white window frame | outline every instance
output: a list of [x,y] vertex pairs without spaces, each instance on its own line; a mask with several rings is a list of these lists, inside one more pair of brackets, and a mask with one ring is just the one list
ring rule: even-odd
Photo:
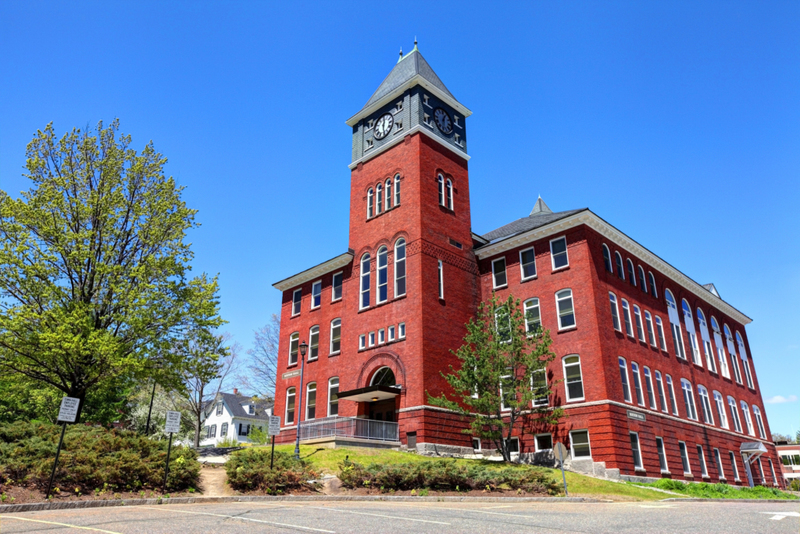
[[[577,354],[570,354],[562,357],[562,368],[564,379],[565,395],[567,402],[576,402],[585,400],[585,389],[582,374],[582,367],[580,361],[580,356]],[[574,357],[577,358],[577,363],[569,363],[570,367],[577,365],[579,372],[582,395],[580,397],[572,398],[570,394],[567,379],[567,364],[566,360]]]
[[[306,387],[305,408],[304,421],[312,420],[316,418],[316,390],[317,392],[316,382],[309,382]],[[312,407],[314,410],[313,416],[309,417],[309,412]],[[313,390],[314,397],[312,402],[311,394]]]
[[[319,346],[320,330],[319,325],[313,325],[309,330],[309,340],[308,361],[313,361],[319,358]],[[317,355],[313,357],[313,351],[315,343],[314,340],[314,336],[316,336],[316,347]]]
[[380,183],[375,186],[375,216],[382,214],[383,202],[383,187]]
[[[535,391],[534,384],[534,376],[540,374],[544,376],[544,388],[548,390],[549,386],[547,379],[547,368],[542,368],[542,369],[535,371],[531,374],[531,387],[532,391]],[[531,402],[533,407],[545,407],[549,405],[549,395],[539,398],[533,398]]]
[[397,207],[400,205],[401,193],[401,186],[400,184],[401,178],[399,174],[396,174],[394,180],[394,196],[395,194],[394,202],[394,206]]
[[635,265],[631,259],[627,257],[626,261],[627,273],[629,279],[629,283],[631,283],[635,287],[637,286],[636,273]]
[[694,421],[699,421],[696,409],[696,405],[694,397],[694,389],[690,381],[682,377],[681,382],[681,387],[684,400],[684,405],[687,412],[687,418]]
[[645,276],[645,272],[642,266],[639,264],[637,267],[637,273],[639,276],[639,284],[640,288],[643,292],[648,293],[646,277]]
[[[520,281],[526,281],[535,279],[537,278],[536,259],[534,247],[530,247],[519,251],[520,277]],[[533,255],[533,261],[526,265],[532,265],[534,271],[532,275],[525,277],[525,265],[523,261],[523,254],[530,251]]]
[[[332,274],[331,291],[331,302],[335,302],[341,300],[343,296],[343,271]],[[339,290],[339,295],[340,296],[336,297],[337,284],[336,283],[337,277],[339,277],[339,282],[338,286]]]
[[[310,303],[311,304],[310,309],[315,309],[321,307],[322,298],[321,294],[322,290],[322,280],[318,280],[312,283],[312,287]],[[315,305],[316,300],[319,302]]]
[[528,320],[528,314],[531,309],[536,309],[538,317],[538,321],[536,323],[541,329],[541,311],[540,306],[539,299],[535,297],[528,299],[524,301],[523,305],[523,309],[525,320],[526,330],[527,334],[532,332],[531,324]]
[[721,428],[729,429],[729,426],[727,417],[727,413],[725,409],[725,403],[724,398],[720,392],[716,390],[712,390],[712,395],[716,406]]
[[[371,295],[370,291],[371,287],[371,257],[369,253],[365,253],[361,258],[360,263],[360,267],[359,282],[360,286],[359,297],[359,309],[366,309],[370,307],[371,301]],[[365,297],[366,299],[366,305],[364,305]],[[365,263],[366,265],[366,271],[365,268]]]
[[618,301],[616,296],[613,292],[609,292],[609,296],[611,309],[612,321],[612,325],[616,331],[622,332],[621,323],[619,315]]
[[704,451],[702,445],[698,444],[696,446],[698,454],[701,470],[701,478],[710,478],[709,475],[705,458]]
[[370,348],[375,346],[376,336],[374,331],[368,333],[368,347],[370,347]]
[[660,317],[656,315],[655,318],[656,325],[659,341],[659,347],[662,351],[666,352],[668,349],[666,344],[664,332],[663,327],[663,322]]
[[[473,451],[481,451],[481,439],[475,436],[471,437]],[[477,447],[476,449],[475,445],[477,441]]]
[[445,201],[446,203],[445,197],[445,190],[444,179],[442,174],[438,174],[437,178],[438,188],[438,197],[439,205],[446,208]]
[[438,284],[439,296],[438,294],[440,300],[444,300],[444,283],[443,268],[443,264],[442,260],[438,260]]
[[633,309],[636,326],[637,334],[639,341],[643,343],[646,343],[644,332],[644,328],[642,320],[641,311],[638,305],[633,305]]
[[452,180],[448,178],[446,181],[446,199],[447,205],[446,207],[452,211],[454,211],[453,194],[453,187]]
[[[397,298],[406,294],[407,289],[406,284],[407,273],[406,270],[406,243],[405,239],[401,238],[395,242],[394,253],[394,297]],[[398,281],[403,280],[403,290],[401,293],[398,289]],[[397,265],[402,264],[403,276],[398,276],[399,269]],[[403,251],[402,258],[399,258],[398,249],[402,246]]]
[[[591,441],[590,434],[588,429],[577,429],[569,431],[570,441],[570,456],[573,460],[583,458],[592,458],[591,445]],[[574,443],[573,434],[579,432],[585,432],[587,439],[587,444],[589,448],[589,455],[576,457],[574,453]]]
[[[692,475],[691,469],[691,465],[690,460],[688,454],[688,448],[684,441],[679,441],[679,451],[681,458],[682,463],[682,467],[684,471],[684,475]],[[687,472],[687,466],[689,470]]]
[[641,381],[641,377],[638,363],[631,361],[631,374],[633,381],[633,387],[636,399],[636,404],[643,407],[645,406],[644,395],[642,388]]
[[655,332],[651,313],[647,310],[645,310],[645,320],[649,342],[652,347],[657,347]]
[[[535,452],[553,451],[552,443],[553,443],[552,433],[540,433],[534,435],[534,444]],[[539,445],[539,440],[538,438],[543,436],[549,436],[551,444],[551,448],[541,448]]]
[[669,407],[667,401],[667,395],[665,391],[662,374],[659,370],[654,370],[656,383],[658,388],[659,404],[663,413],[669,413]]
[[621,300],[621,304],[623,313],[623,317],[625,326],[625,332],[629,337],[633,338],[634,336],[631,316],[630,311],[630,306],[627,300],[623,298]]
[[[299,289],[294,290],[292,294],[292,317],[299,315],[301,313],[302,301],[302,288],[297,288]],[[296,296],[299,295],[299,298]]]
[[367,194],[367,219],[373,218],[374,214],[374,196],[373,189],[369,187]]
[[650,293],[653,297],[657,299],[658,297],[657,287],[655,282],[655,278],[652,272],[648,270],[648,276],[649,280],[648,281],[650,285]]
[[718,448],[714,447],[713,450],[714,455],[714,459],[718,473],[719,479],[722,480],[726,480],[724,472],[724,468],[722,462],[721,454]]
[[[549,241],[550,246],[551,260],[551,265],[552,271],[556,271],[568,268],[569,267],[568,246],[566,236],[560,236]],[[559,267],[555,267],[555,255],[553,251],[553,243],[560,240],[564,240],[564,251],[563,253],[566,258],[566,264]]]
[[645,388],[646,390],[650,408],[652,410],[657,411],[657,405],[655,399],[655,392],[653,384],[652,373],[648,366],[643,366],[643,373],[645,381]]
[[378,345],[381,345],[385,343],[385,329],[382,328],[378,330]]
[[735,431],[740,433],[744,433],[738,411],[739,409],[737,405],[736,401],[731,395],[727,396],[729,409],[731,410],[731,418],[733,422]]
[[361,334],[359,337],[359,350],[362,350],[366,348],[366,334]]
[[[290,335],[289,344],[289,351],[288,366],[297,365],[299,358],[299,332],[295,332]],[[295,341],[297,345],[293,352],[292,346]],[[294,356],[294,362],[292,360]]]
[[755,430],[750,413],[749,406],[744,400],[740,401],[740,406],[743,413],[744,419],[747,426],[747,431],[749,435],[755,437],[756,435]]
[[625,279],[625,267],[623,259],[621,254],[617,250],[614,253],[614,259],[618,278],[624,281]]
[[[508,276],[506,262],[505,257],[501,257],[491,261],[492,270],[492,274],[493,288],[496,289],[503,288],[508,286]],[[505,278],[504,283],[498,285],[497,275],[498,271],[495,266],[498,262],[502,262],[503,267],[502,271]]]
[[[577,323],[574,300],[572,290],[569,288],[565,288],[555,293],[556,308],[558,320],[559,331],[564,330],[577,328]],[[562,314],[560,308],[560,302],[569,299],[571,307],[571,312],[573,319],[573,324],[565,326],[562,323],[562,316],[565,316],[569,314]],[[567,292],[569,296],[565,296]]]
[[756,422],[756,426],[759,432],[760,439],[767,439],[765,429],[761,412],[759,407],[755,405],[751,406]]
[[609,248],[604,242],[602,245],[603,260],[604,262],[604,267],[607,272],[614,273],[613,263],[611,257],[611,253]]
[[702,385],[698,385],[698,395],[700,398],[700,402],[703,415],[703,419],[705,423],[714,426],[715,424],[709,396],[708,391],[706,387]]
[[[341,351],[341,333],[342,323],[341,318],[336,318],[331,321],[329,349],[329,355],[339,354]],[[335,340],[334,331],[337,327],[339,331],[339,349],[334,351],[334,342]],[[338,324],[333,324],[338,322]]]
[[736,456],[734,452],[733,451],[729,451],[729,457],[731,462],[732,468],[734,472],[734,477],[735,475],[734,481],[738,482],[741,480],[739,476],[738,465],[736,461]]
[[[657,435],[655,438],[656,441],[657,455],[659,458],[659,462],[660,472],[663,474],[670,474],[665,448],[663,437]],[[659,448],[659,442],[660,444],[660,451]]]
[[392,185],[392,179],[390,178],[385,181],[385,211],[389,211],[392,207],[393,192]]
[[396,327],[394,325],[390,325],[388,328],[388,342],[391,342],[395,340],[395,331]]
[[[285,424],[290,425],[296,425],[297,423],[296,419],[297,411],[297,404],[296,387],[289,387],[286,391],[286,397],[284,418]],[[290,407],[289,399],[291,396],[294,400],[294,407],[292,410],[292,421],[289,420],[289,405]]]
[[505,401],[504,391],[503,388],[503,384],[506,379],[513,379],[511,374],[500,375],[499,394],[501,405],[501,411],[510,411],[512,407],[510,406],[506,406],[504,401]]
[[633,445],[633,440],[631,440],[631,445],[635,471],[644,471],[640,441],[638,432],[629,431],[629,437],[635,437],[636,447],[634,450]]
[[625,358],[619,356],[618,360],[620,372],[620,376],[622,384],[623,396],[624,401],[627,402],[632,403],[632,399],[630,389],[630,383],[628,375],[627,364]]
[[[376,305],[387,302],[389,298],[388,287],[388,249],[385,245],[379,248],[376,257],[376,282],[377,286],[376,295]],[[381,297],[381,290],[384,290],[386,296]],[[383,273],[384,281],[381,283],[381,276]]]
[[[338,416],[338,393],[340,385],[339,377],[331,377],[328,381],[328,394],[327,398],[328,400],[327,417]],[[333,381],[336,381],[335,387],[337,391],[337,397],[335,401],[332,398],[331,390],[332,390],[334,386]],[[337,405],[336,414],[332,414],[332,409],[331,409],[334,404]]]
[[398,339],[405,339],[406,335],[406,326],[404,322],[400,322],[398,326]]
[[675,394],[673,381],[671,375],[667,374],[666,373],[665,378],[667,384],[669,395],[670,404],[673,415],[678,416],[679,414],[677,403],[676,395]]

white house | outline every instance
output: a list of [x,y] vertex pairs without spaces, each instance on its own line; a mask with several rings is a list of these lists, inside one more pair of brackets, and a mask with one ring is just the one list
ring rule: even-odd
[[243,395],[234,387],[233,393],[218,393],[214,400],[209,402],[204,413],[205,418],[203,423],[204,427],[201,436],[200,446],[213,446],[226,438],[234,438],[241,443],[248,443],[250,431],[258,426],[266,430],[268,423],[268,417],[272,415],[273,403]]

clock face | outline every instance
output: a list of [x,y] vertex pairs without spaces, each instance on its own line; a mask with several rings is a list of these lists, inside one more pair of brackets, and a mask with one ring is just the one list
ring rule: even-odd
[[393,124],[393,116],[388,113],[380,117],[377,121],[374,128],[374,137],[379,140],[385,138],[391,131]]
[[450,134],[453,130],[452,121],[448,113],[444,109],[440,108],[436,108],[434,111],[434,116],[435,122],[440,131],[446,134]]

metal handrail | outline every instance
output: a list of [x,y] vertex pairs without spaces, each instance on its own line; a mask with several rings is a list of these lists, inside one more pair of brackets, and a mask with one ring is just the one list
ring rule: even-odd
[[300,440],[307,440],[334,436],[382,441],[399,441],[399,425],[395,422],[374,420],[350,417],[333,416],[321,419],[303,422],[300,431]]

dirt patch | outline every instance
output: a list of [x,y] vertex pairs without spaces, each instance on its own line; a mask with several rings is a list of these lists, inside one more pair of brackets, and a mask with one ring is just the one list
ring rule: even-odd
[[[198,496],[200,492],[187,492],[189,491],[163,493],[159,490],[146,490],[138,492],[126,491],[122,492],[102,491],[85,494],[78,492],[70,491],[66,488],[55,488],[52,493],[50,502],[94,501],[99,500],[125,500],[147,498],[158,498],[167,495],[171,497],[185,497]],[[45,491],[34,486],[20,486],[0,485],[0,504],[4,505],[46,502]]]
[[201,468],[200,475],[200,488],[203,496],[208,497],[231,496],[237,494],[227,483],[227,475],[224,466],[205,465]]

